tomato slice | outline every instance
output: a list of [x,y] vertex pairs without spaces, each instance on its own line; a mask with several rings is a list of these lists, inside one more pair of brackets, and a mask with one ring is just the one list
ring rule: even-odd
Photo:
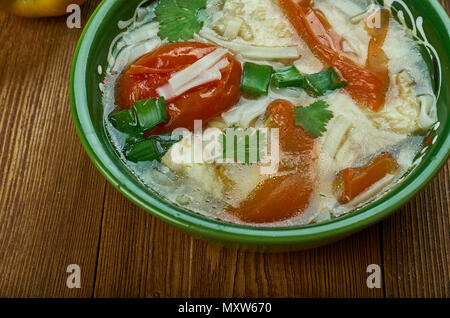
[[315,141],[300,127],[294,125],[294,108],[293,104],[285,100],[276,100],[269,107],[272,114],[270,127],[279,129],[280,153],[280,164],[278,174],[262,181],[243,203],[237,208],[229,207],[228,212],[238,216],[241,220],[251,223],[265,223],[285,220],[305,211],[308,207],[315,187],[316,171]]
[[368,59],[366,65],[361,65],[354,60],[354,54],[345,51],[343,44],[345,40],[334,31],[324,15],[318,10],[313,8],[312,0],[280,0],[279,4],[298,33],[309,46],[313,52],[325,63],[336,68],[340,75],[348,84],[346,90],[353,98],[373,111],[377,111],[381,109],[385,102],[385,98],[389,83],[389,74],[387,66],[387,59],[382,49],[387,34],[389,23],[389,12],[386,10],[381,10],[380,28],[372,28],[366,27],[371,37],[369,48]]
[[397,163],[390,153],[384,153],[375,157],[367,166],[360,168],[348,168],[342,171],[341,180],[341,184],[340,186],[342,191],[340,196],[339,201],[342,204],[348,203],[377,182],[384,178],[387,174],[394,172],[399,168]]
[[[193,42],[182,42],[169,44],[155,50],[140,58],[127,69],[119,80],[118,89],[119,102],[121,107],[127,109],[131,108],[135,101],[159,96],[156,89],[166,84],[173,74],[187,67],[215,50],[218,46]],[[231,63],[221,71],[222,79],[196,87],[181,95],[171,100],[166,101],[168,121],[152,129],[149,133],[154,134],[160,134],[170,132],[177,128],[184,128],[192,130],[194,126],[194,120],[202,120],[204,124],[226,111],[236,104],[240,97],[241,65],[233,56],[227,53],[226,57]]]

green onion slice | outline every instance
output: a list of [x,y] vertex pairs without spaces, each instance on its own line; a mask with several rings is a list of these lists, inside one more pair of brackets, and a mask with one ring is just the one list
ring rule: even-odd
[[292,87],[303,87],[305,82],[304,76],[302,75],[294,65],[291,66],[279,69],[274,73],[273,78],[275,86],[279,88]]
[[124,154],[127,160],[135,163],[139,162],[148,161],[160,160],[160,154],[158,150],[157,144],[155,139],[151,138],[125,147],[124,150]]
[[130,135],[127,141],[131,143],[136,139],[136,143],[130,144],[124,148],[124,154],[127,159],[133,162],[150,161],[156,160],[160,161],[162,157],[166,154],[173,145],[181,140],[182,136],[177,139],[173,139],[171,133],[161,135],[153,136],[148,139],[144,139],[144,135]]
[[120,131],[124,133],[134,134],[138,134],[138,130],[137,119],[135,113],[133,110],[125,110],[118,112],[114,113],[109,116],[109,120],[113,127]]
[[158,100],[155,98],[140,100],[135,102],[132,109],[135,111],[140,132],[141,131],[145,131],[155,127],[156,126],[167,121],[167,115],[165,101],[163,97],[160,97]]
[[306,87],[304,88],[311,91],[317,96],[322,96],[326,94],[331,91],[342,88],[347,86],[346,82],[339,82],[339,76],[337,72],[332,67],[318,73],[305,76],[305,81]]
[[275,72],[273,76],[274,85],[280,88],[291,87],[298,87],[304,89],[313,95],[318,96],[323,96],[332,91],[347,86],[346,82],[339,82],[339,74],[331,67],[325,70],[315,74],[303,75],[296,68],[293,64],[292,66],[280,69]]
[[255,96],[268,95],[268,89],[270,84],[271,78],[273,71],[273,67],[268,65],[262,65],[249,62],[245,62],[244,67],[243,76],[241,86],[241,90],[248,95]]
[[128,135],[125,142],[126,142],[127,145],[134,144],[145,140],[146,139],[143,133],[139,132],[140,133],[132,134]]

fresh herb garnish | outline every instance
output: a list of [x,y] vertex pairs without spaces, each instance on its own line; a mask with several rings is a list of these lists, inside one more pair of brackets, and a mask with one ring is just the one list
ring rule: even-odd
[[185,41],[192,39],[194,34],[200,31],[203,26],[204,22],[209,16],[205,12],[207,0],[160,0],[156,8],[155,7],[156,21],[160,22],[160,27],[158,35],[163,40],[167,38],[169,42],[176,42],[181,39]]
[[309,106],[305,107],[298,107],[294,109],[294,113],[295,125],[300,126],[313,138],[317,138],[321,136],[326,130],[326,126],[329,120],[333,119],[333,112],[327,109],[329,106],[327,102],[322,100],[314,103]]

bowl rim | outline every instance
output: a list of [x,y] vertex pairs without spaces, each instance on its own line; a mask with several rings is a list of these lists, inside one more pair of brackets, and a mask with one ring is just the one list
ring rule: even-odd
[[[117,1],[109,1],[103,0],[92,14],[81,35],[74,54],[70,74],[70,101],[73,120],[78,134],[83,146],[91,160],[104,177],[122,194],[141,208],[160,219],[182,230],[197,236],[216,241],[266,246],[300,244],[313,244],[319,241],[329,241],[352,234],[381,220],[403,205],[420,191],[439,171],[449,158],[450,152],[450,133],[440,135],[433,147],[428,163],[419,171],[414,172],[397,188],[379,200],[357,211],[323,223],[307,225],[298,227],[276,228],[257,227],[226,223],[182,210],[154,196],[132,182],[127,182],[127,176],[116,167],[114,162],[102,147],[102,143],[95,131],[88,108],[86,78],[86,67],[99,25]],[[450,21],[442,6],[436,0],[428,3],[439,17],[447,31],[450,35]],[[450,129],[450,124],[446,124],[445,133]]]

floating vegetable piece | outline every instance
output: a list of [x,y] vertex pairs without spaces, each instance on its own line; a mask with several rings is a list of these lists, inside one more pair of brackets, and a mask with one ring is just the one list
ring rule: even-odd
[[125,141],[126,145],[129,145],[137,143],[145,140],[146,139],[143,133],[137,133],[135,134],[131,134],[128,136],[127,137]]
[[321,72],[315,74],[311,74],[304,77],[305,84],[305,89],[312,91],[316,96],[322,96],[327,94],[328,92],[345,87],[347,86],[346,82],[339,81],[339,76],[333,68],[329,68]]
[[124,111],[116,112],[114,113],[109,116],[109,120],[113,127],[120,131],[124,133],[133,134],[138,134],[139,131],[138,126],[136,115],[134,111],[132,110],[122,110]]
[[160,160],[160,154],[157,147],[156,140],[152,138],[128,146],[124,148],[124,154],[127,160],[135,163],[139,162],[148,161]]
[[274,85],[280,88],[291,87],[304,87],[305,81],[304,77],[298,70],[294,65],[291,66],[279,69],[273,74]]
[[131,109],[114,113],[109,116],[109,120],[114,127],[123,133],[127,133],[133,136],[137,136],[143,132],[167,121],[167,116],[165,102],[163,96],[158,99],[154,98],[141,100],[137,101]]
[[134,144],[130,144],[124,148],[123,152],[126,158],[131,161],[136,163],[146,161],[153,161],[155,160],[160,161],[161,159],[175,143],[179,142],[182,138],[182,135],[177,139],[173,139],[171,134],[165,134],[163,135],[153,136],[149,139],[139,140]]
[[273,71],[273,67],[268,65],[262,65],[249,62],[245,62],[244,67],[243,76],[241,86],[241,90],[248,95],[255,96],[268,95],[268,91]]
[[399,167],[397,163],[390,153],[384,153],[375,157],[367,166],[359,168],[348,168],[342,171],[341,175],[337,178],[337,186],[340,192],[339,197],[339,201],[341,204],[345,204],[351,201],[368,189],[373,185],[384,178],[386,175],[394,173]]
[[131,109],[135,111],[140,132],[143,132],[152,128],[158,125],[167,121],[167,115],[165,101],[163,97],[160,97],[158,100],[155,98],[148,99],[137,101]]
[[297,87],[302,88],[310,92],[316,96],[321,96],[325,95],[331,91],[342,88],[346,86],[346,82],[339,81],[339,76],[333,68],[329,68],[318,73],[305,75],[302,75],[294,65],[289,67],[283,68],[276,71],[273,76],[275,86],[280,88],[291,87]]

